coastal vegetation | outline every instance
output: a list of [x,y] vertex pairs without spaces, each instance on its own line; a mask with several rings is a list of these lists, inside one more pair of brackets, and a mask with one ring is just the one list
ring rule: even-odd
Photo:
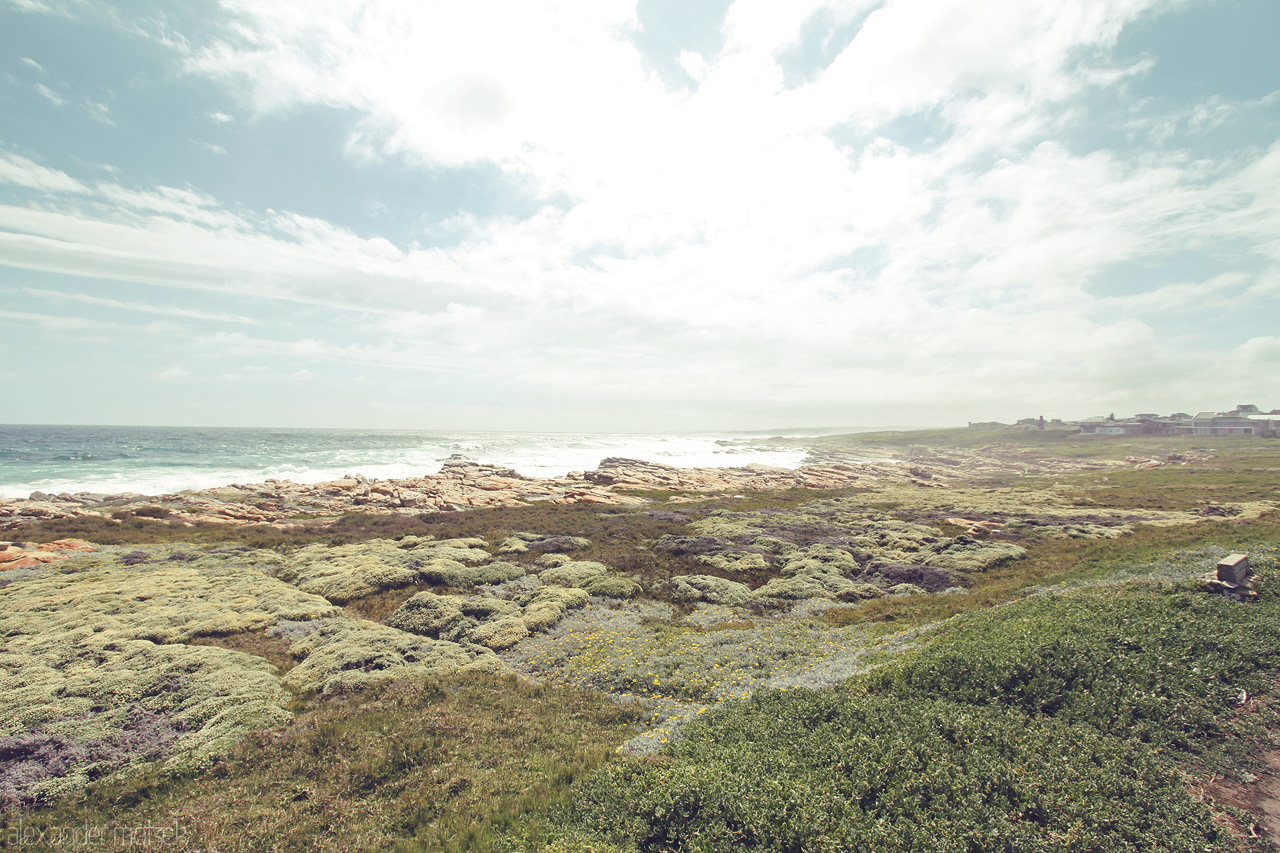
[[[1280,724],[1274,692],[1280,668],[1280,454],[1270,442],[1218,440],[1212,449],[1126,439],[1116,444],[1032,433],[999,435],[1034,454],[1087,457],[1199,453],[1196,464],[995,477],[938,488],[907,485],[715,495],[665,491],[636,506],[543,503],[461,512],[350,515],[273,525],[177,524],[160,513],[36,520],[10,536],[28,543],[82,536],[100,547],[69,559],[0,573],[0,833],[81,826],[181,828],[178,849],[619,850],[1266,850],[1280,818],[1261,804],[1275,793]],[[1215,594],[1202,579],[1227,552],[1248,553],[1256,578],[1256,601]],[[983,448],[982,434],[952,433],[839,437],[925,456],[928,444]],[[130,849],[108,836],[97,849]]]

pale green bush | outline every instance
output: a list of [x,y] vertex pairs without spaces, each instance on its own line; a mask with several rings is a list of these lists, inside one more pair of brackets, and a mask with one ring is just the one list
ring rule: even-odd
[[489,649],[415,636],[395,628],[363,620],[341,619],[328,624],[311,634],[296,641],[291,648],[292,653],[304,659],[286,675],[285,683],[303,690],[316,690],[326,693],[362,690],[398,678],[430,678],[461,671],[506,672],[507,668]]
[[718,555],[701,555],[697,557],[698,562],[708,565],[723,571],[737,572],[765,570],[769,564],[763,555],[752,552]]
[[631,598],[641,592],[641,586],[637,582],[617,574],[608,574],[594,577],[588,580],[582,587],[589,595],[614,598]]
[[530,632],[522,617],[504,616],[479,625],[470,632],[472,641],[496,651],[502,650],[512,647],[528,636]]
[[671,580],[673,599],[679,601],[704,601],[717,604],[732,605],[742,604],[749,600],[751,592],[748,585],[709,575],[674,576]]
[[429,583],[453,587],[468,587],[486,584],[497,584],[525,576],[524,568],[509,562],[502,561],[476,566],[466,566],[454,560],[446,559],[433,559],[421,568],[421,578]]
[[498,582],[514,577],[511,564],[500,564],[499,568],[486,571],[487,567],[467,568],[471,564],[484,562],[490,559],[483,540],[476,538],[433,540],[428,537],[405,536],[401,541],[377,539],[336,547],[313,545],[300,549],[285,562],[278,572],[278,576],[306,591],[321,595],[337,604],[344,604],[386,590],[401,588],[423,581],[459,586]]
[[545,630],[555,625],[564,617],[568,610],[586,605],[589,600],[589,593],[581,589],[570,587],[559,587],[549,586],[540,588],[525,607],[522,619],[526,627],[531,633]]
[[570,561],[552,568],[544,569],[538,576],[541,583],[570,587],[582,587],[587,581],[607,573],[609,568],[602,563],[589,561]]
[[289,696],[269,662],[249,654],[215,647],[184,645],[190,638],[268,627],[280,619],[305,620],[338,612],[331,604],[245,566],[229,566],[217,559],[118,566],[104,557],[72,574],[52,573],[28,577],[0,589],[0,737],[34,732],[84,746],[72,751],[67,766],[43,768],[18,795],[26,800],[74,794],[92,777],[160,758],[168,768],[203,767],[227,752],[247,731],[287,722]]
[[457,640],[466,634],[477,624],[475,620],[467,617],[459,606],[460,596],[442,596],[429,592],[420,592],[408,600],[386,620],[387,625],[400,630],[436,639]]

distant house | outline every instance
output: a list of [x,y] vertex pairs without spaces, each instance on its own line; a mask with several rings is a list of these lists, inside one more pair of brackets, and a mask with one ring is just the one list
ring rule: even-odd
[[1193,420],[1193,435],[1261,435],[1264,431],[1276,428],[1269,418],[1260,415],[1256,406],[1250,406],[1246,409],[1239,407],[1234,411],[1225,413],[1203,412],[1197,414]]
[[1009,425],[998,422],[968,422],[968,428],[975,430],[1000,430],[1009,429]]
[[[1154,413],[1141,413],[1126,419],[1117,419],[1114,415],[1090,417],[1074,423],[1081,435],[1154,435],[1165,436],[1188,435],[1247,435],[1272,438],[1280,436],[1280,408],[1265,412],[1255,405],[1239,405],[1230,412],[1203,411],[1193,415],[1181,411],[1164,417]],[[1018,426],[1028,423],[1036,419],[1023,419]]]
[[1192,433],[1192,428],[1189,417],[1148,415],[1135,416],[1134,420],[1142,425],[1142,435],[1183,435]]
[[1181,412],[1147,422],[1148,434],[1171,435],[1274,435],[1276,430],[1280,428],[1280,412],[1263,413],[1256,405],[1240,405],[1230,412],[1201,411],[1193,416]]
[[1142,422],[1134,420],[1118,420],[1108,417],[1095,416],[1081,421],[1079,425],[1081,435],[1141,435],[1143,430]]

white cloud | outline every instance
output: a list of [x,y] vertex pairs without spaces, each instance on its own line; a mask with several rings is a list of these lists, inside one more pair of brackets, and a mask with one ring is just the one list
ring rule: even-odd
[[44,70],[42,65],[33,59],[26,57],[21,57],[21,61],[38,72],[43,73]]
[[56,106],[60,107],[65,105],[67,101],[51,89],[43,84],[38,83],[35,87],[40,94]]
[[10,321],[25,324],[38,324],[48,331],[61,332],[74,331],[78,332],[95,330],[105,327],[102,323],[86,318],[23,312],[0,309],[0,321]]
[[104,124],[111,126],[115,126],[115,122],[110,115],[110,110],[107,104],[99,102],[90,102],[86,104],[86,108],[93,117]]
[[0,182],[45,192],[70,193],[78,193],[86,191],[84,186],[61,171],[42,166],[27,158],[0,149]]
[[222,312],[213,312],[169,305],[159,305],[125,301],[79,293],[72,293],[26,287],[22,290],[29,295],[43,299],[64,300],[122,310],[204,321],[227,322],[258,325],[261,321],[253,318]]
[[1236,353],[1246,362],[1273,369],[1280,367],[1280,337],[1274,336],[1260,336],[1249,339],[1236,348]]
[[49,14],[57,12],[54,6],[39,0],[8,0],[9,3],[23,11]]
[[[1117,64],[1110,52],[1125,25],[1176,4],[1157,0],[1055,0],[1019,5],[980,0],[795,3],[737,0],[724,22],[724,47],[716,56],[683,52],[679,63],[699,84],[694,91],[668,91],[626,37],[636,24],[631,0],[453,4],[352,0],[325,2],[224,0],[231,21],[219,39],[187,53],[189,70],[225,83],[259,116],[314,103],[354,110],[361,116],[346,148],[373,168],[388,156],[433,168],[496,163],[508,178],[556,200],[526,217],[459,214],[434,226],[454,238],[440,247],[401,245],[287,211],[251,211],[229,206],[194,187],[128,187],[119,179],[88,186],[16,155],[0,154],[0,179],[61,197],[0,208],[0,263],[56,272],[246,294],[339,311],[328,330],[212,336],[197,343],[282,363],[280,377],[335,364],[472,377],[477,381],[621,399],[637,393],[689,409],[745,411],[746,400],[780,413],[901,402],[981,408],[1134,389],[1174,368],[1191,384],[1221,366],[1164,338],[1148,316],[1190,313],[1227,298],[1237,308],[1274,304],[1276,273],[1234,271],[1164,282],[1135,297],[1095,297],[1086,285],[1121,261],[1234,241],[1280,265],[1280,148],[1197,161],[1178,151],[1087,151],[1068,141],[1089,93],[1151,72],[1153,61]],[[860,31],[835,59],[789,90],[779,59],[820,11],[834,27],[869,13]],[[1176,115],[1170,139],[1227,120],[1231,106],[1209,99]]]

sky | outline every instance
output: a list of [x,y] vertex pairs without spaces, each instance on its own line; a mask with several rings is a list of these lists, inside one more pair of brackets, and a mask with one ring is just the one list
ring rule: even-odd
[[943,426],[982,420],[1280,407],[1280,2],[1269,0],[481,0],[464,3],[423,0],[0,0],[0,388],[3,422],[638,432],[896,424]]

